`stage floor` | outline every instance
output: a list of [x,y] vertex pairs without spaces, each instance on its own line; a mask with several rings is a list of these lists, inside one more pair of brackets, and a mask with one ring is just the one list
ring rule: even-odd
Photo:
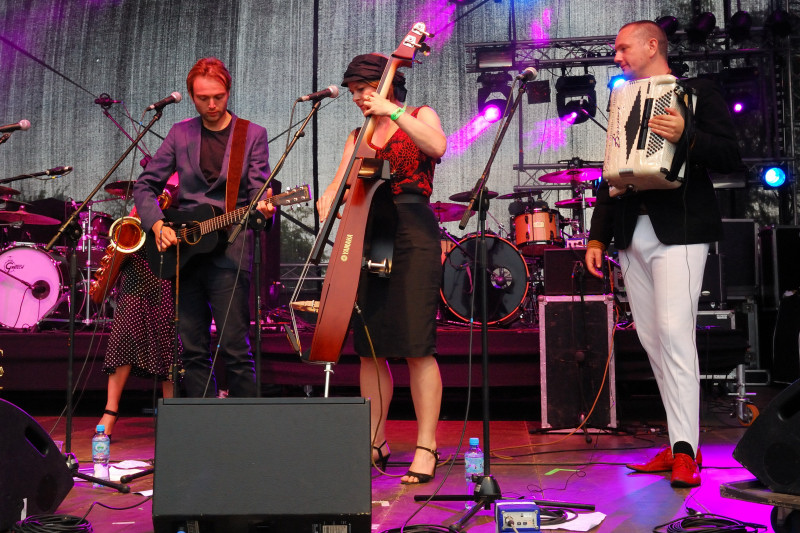
[[[667,474],[633,474],[623,464],[646,460],[667,442],[658,410],[636,414],[623,422],[629,433],[593,430],[588,435],[532,434],[529,430],[538,428],[538,421],[525,419],[491,422],[491,471],[505,499],[557,501],[592,505],[605,516],[593,532],[648,532],[658,525],[686,515],[688,509],[719,514],[738,520],[759,523],[769,527],[771,507],[721,498],[719,485],[754,477],[732,458],[732,449],[745,430],[730,414],[730,400],[704,392],[701,421],[702,425],[701,443],[704,460],[702,487],[694,489],[672,489]],[[441,532],[464,516],[464,502],[433,502],[426,505],[413,501],[416,494],[465,494],[462,456],[453,464],[441,465],[433,482],[422,486],[401,486],[398,478],[407,468],[414,449],[415,422],[391,418],[386,427],[392,453],[386,476],[371,469],[371,519],[373,532],[398,531],[402,524],[436,524]],[[78,481],[58,508],[58,514],[86,515],[96,531],[107,533],[152,533],[152,502],[138,494],[120,494],[109,488],[93,488],[89,482]],[[169,446],[155,441],[154,418],[122,416],[115,427],[112,444],[112,461],[153,459],[155,446]],[[443,461],[454,458],[460,439],[483,435],[482,422],[453,419],[441,421],[437,436]],[[71,447],[84,471],[91,472],[90,440],[97,417],[75,417]],[[467,525],[465,532],[478,533],[496,532],[492,510],[481,510]],[[36,418],[57,442],[65,439],[65,422],[53,416],[40,416]],[[762,411],[777,389],[759,386],[754,402]],[[220,452],[210,444],[207,455],[193,459],[200,470]],[[153,477],[146,477],[131,483],[132,492],[153,488]],[[264,479],[264,483],[300,483],[293,479]],[[251,461],[260,461],[258,457],[242,458],[242,469]],[[215,491],[215,481],[210,478],[204,490]],[[236,494],[219,494],[218,498],[237,498]],[[120,510],[113,510],[94,505],[94,501]],[[309,512],[314,511],[314,501],[307,501]],[[287,443],[296,437],[286,434]]]

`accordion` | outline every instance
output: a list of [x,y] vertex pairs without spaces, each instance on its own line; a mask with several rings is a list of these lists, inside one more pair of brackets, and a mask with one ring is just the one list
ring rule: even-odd
[[661,75],[643,79],[628,81],[611,91],[610,112],[602,177],[608,181],[610,196],[617,196],[626,192],[653,189],[674,189],[681,185],[684,167],[674,175],[670,174],[676,146],[648,129],[648,122],[652,116],[664,114],[667,107],[676,109],[685,118],[686,107],[680,97],[683,92],[673,75]]

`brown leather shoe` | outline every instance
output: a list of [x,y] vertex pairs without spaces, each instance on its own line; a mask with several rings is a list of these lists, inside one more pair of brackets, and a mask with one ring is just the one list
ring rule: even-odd
[[[626,464],[628,468],[637,472],[644,472],[648,473],[653,472],[664,472],[673,470],[674,460],[673,454],[671,448],[668,446],[664,446],[658,454],[649,461],[642,464]],[[696,454],[696,462],[698,466],[702,466],[702,455],[699,448]]]
[[697,463],[689,456],[685,454],[679,453],[674,455],[674,460],[671,477],[671,486],[681,488],[695,487],[701,485],[700,469]]

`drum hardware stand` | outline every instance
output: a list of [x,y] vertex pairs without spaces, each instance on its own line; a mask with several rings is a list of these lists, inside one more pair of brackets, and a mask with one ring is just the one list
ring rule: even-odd
[[[156,108],[156,112],[149,123],[142,130],[134,141],[125,151],[77,209],[70,215],[43,249],[47,252],[51,251],[57,241],[62,237],[66,236],[69,243],[69,264],[70,286],[68,349],[66,424],[64,448],[67,464],[72,470],[77,470],[77,460],[71,452],[71,441],[73,410],[73,367],[75,351],[75,305],[77,289],[77,266],[76,245],[81,236],[81,229],[76,220],[80,214],[109,178],[113,174],[142,138],[161,117],[164,108]],[[92,482],[114,488],[121,492],[128,492],[129,488],[123,485],[81,474],[79,478],[94,481]]]

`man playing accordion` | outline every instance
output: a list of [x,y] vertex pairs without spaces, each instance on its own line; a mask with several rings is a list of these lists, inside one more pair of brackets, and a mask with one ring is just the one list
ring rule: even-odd
[[[686,159],[685,177],[678,187],[669,189],[635,188],[620,196],[611,197],[607,180],[603,180],[597,194],[585,260],[590,273],[599,276],[605,250],[613,239],[619,252],[619,260],[638,336],[648,355],[666,411],[670,445],[645,464],[628,465],[631,469],[641,472],[671,471],[671,484],[676,487],[692,487],[700,484],[699,423],[700,384],[695,334],[696,315],[709,245],[722,237],[722,224],[709,171],[731,172],[742,166],[733,125],[723,97],[712,81],[690,78],[681,83],[695,100],[693,120],[685,120],[675,107],[667,107],[662,114],[652,116],[647,123],[648,130],[675,145],[675,155]],[[630,81],[670,74],[667,57],[667,37],[658,25],[650,21],[639,21],[623,25],[615,41],[615,60]]]

